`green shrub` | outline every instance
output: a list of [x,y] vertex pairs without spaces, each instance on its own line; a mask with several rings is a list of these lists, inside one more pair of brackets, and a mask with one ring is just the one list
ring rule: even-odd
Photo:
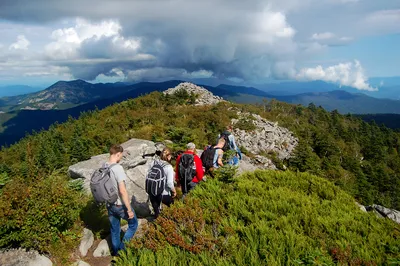
[[249,116],[245,117],[241,117],[235,125],[235,127],[236,127],[243,130],[248,131],[252,131],[256,130],[256,127],[253,121],[254,121],[254,118],[252,116]]
[[241,176],[228,183],[216,178],[204,182],[191,192],[184,203],[179,202],[163,210],[162,214],[154,223],[149,225],[141,238],[134,240],[127,252],[118,259],[117,265],[336,265],[383,265],[400,261],[400,241],[399,226],[388,219],[379,219],[374,214],[362,212],[356,205],[353,198],[331,183],[321,178],[302,173],[267,171],[256,171]]
[[61,237],[78,219],[80,210],[83,204],[81,192],[70,188],[67,181],[63,177],[56,173],[44,178],[40,179],[30,183],[17,178],[10,182],[3,188],[3,192],[0,196],[0,235],[0,246],[5,247],[11,247],[20,246],[26,248],[32,248],[41,251],[47,251],[51,243],[58,241]]

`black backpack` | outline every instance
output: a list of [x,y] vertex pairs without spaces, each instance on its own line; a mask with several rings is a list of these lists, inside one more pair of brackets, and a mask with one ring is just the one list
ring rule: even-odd
[[202,165],[206,168],[204,169],[208,170],[214,166],[214,159],[216,150],[221,148],[210,147],[205,150],[204,149],[203,153],[202,153],[200,158],[202,162]]
[[225,143],[222,149],[224,152],[230,149],[231,149],[231,143],[230,145],[229,135],[231,135],[231,133],[227,131],[224,131],[224,132],[220,134],[220,138],[224,138],[225,142]]
[[153,165],[150,169],[147,175],[145,185],[145,189],[147,194],[149,195],[158,196],[162,194],[165,188],[166,180],[166,175],[164,169],[164,165],[163,165],[157,160],[155,160]]
[[179,178],[181,185],[182,189],[182,193],[187,193],[188,189],[187,190],[188,185],[192,180],[195,175],[195,172],[193,168],[194,164],[194,155],[192,154],[182,154],[179,164]]

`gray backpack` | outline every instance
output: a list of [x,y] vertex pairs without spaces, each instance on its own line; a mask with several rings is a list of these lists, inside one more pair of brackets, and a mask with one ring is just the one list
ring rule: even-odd
[[116,179],[112,176],[111,172],[111,168],[117,164],[113,164],[109,166],[104,166],[98,169],[92,174],[90,184],[90,188],[93,196],[97,204],[106,203],[113,204],[117,201],[118,197],[118,189]]

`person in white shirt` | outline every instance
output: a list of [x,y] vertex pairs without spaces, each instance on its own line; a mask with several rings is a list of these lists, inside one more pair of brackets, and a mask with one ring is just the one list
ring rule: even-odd
[[[123,168],[119,163],[122,158],[123,154],[123,147],[119,145],[113,145],[110,149],[110,156],[108,162],[105,163],[106,166],[113,166],[111,169],[111,175],[117,180],[115,189],[119,192],[117,201],[113,204],[107,204],[108,213],[111,229],[112,255],[117,255],[119,250],[124,250],[125,248],[124,242],[129,241],[134,235],[137,229],[138,225],[138,220],[133,208],[132,208],[127,191],[125,181],[126,183],[127,177]],[[121,242],[120,233],[121,232],[120,223],[121,218],[128,222],[128,228]]]
[[155,196],[149,193],[149,198],[155,213],[155,219],[159,216],[161,208],[161,202],[168,206],[170,206],[173,202],[173,200],[176,196],[176,191],[174,185],[174,171],[172,166],[170,162],[172,158],[172,151],[168,148],[164,148],[160,155],[160,159],[155,160],[150,164],[149,171],[155,163],[161,164],[164,170],[166,177],[165,187],[163,192],[159,196]]

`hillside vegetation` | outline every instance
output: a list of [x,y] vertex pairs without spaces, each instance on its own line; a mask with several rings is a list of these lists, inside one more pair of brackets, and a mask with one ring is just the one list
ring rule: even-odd
[[[335,112],[328,112],[311,104],[308,108],[272,101],[267,101],[257,106],[223,103],[213,106],[192,106],[193,96],[182,91],[174,95],[167,96],[157,92],[111,106],[103,110],[84,113],[78,120],[70,119],[64,124],[51,126],[49,130],[29,136],[12,146],[0,151],[0,247],[21,246],[49,252],[55,256],[68,257],[60,251],[71,247],[78,237],[79,225],[89,202],[82,194],[78,183],[69,183],[66,170],[69,165],[89,158],[94,155],[107,152],[110,145],[114,143],[121,143],[133,137],[158,141],[168,139],[174,142],[173,149],[183,148],[190,140],[200,147],[215,140],[215,136],[237,115],[234,110],[227,111],[229,107],[235,107],[243,111],[256,113],[293,131],[300,141],[294,157],[287,161],[280,162],[271,154],[279,167],[286,165],[290,170],[310,173],[326,178],[345,190],[365,205],[374,203],[398,209],[400,202],[400,156],[400,138],[398,134],[386,128],[379,127],[375,124],[368,124],[350,116],[343,116]],[[356,244],[354,257],[378,262],[390,258],[388,250],[380,259],[364,254],[362,245]],[[341,238],[340,227],[327,223],[324,230],[333,232],[324,236],[328,239],[340,228],[337,237]],[[382,237],[386,240],[392,227],[381,219],[377,230],[384,226]],[[292,253],[299,256],[313,254],[315,245],[310,243],[311,247],[305,252]],[[327,253],[331,245],[321,255],[332,261],[332,256]],[[297,200],[285,207],[300,211],[295,208]],[[333,186],[329,185],[324,193],[331,194]],[[376,236],[364,233],[364,240]],[[348,196],[344,196],[349,205],[353,205]],[[315,219],[316,226],[322,226],[319,219]],[[254,240],[262,246],[265,240]],[[217,182],[209,182],[218,190]],[[288,262],[294,257],[279,259]],[[354,206],[342,212],[356,210]],[[256,187],[254,197],[259,194]],[[264,197],[257,200],[262,204]],[[305,223],[304,228],[310,227]],[[243,232],[238,235],[244,237]]]
[[242,175],[232,180],[229,175],[220,175],[217,179],[209,180],[194,190],[190,197],[184,204],[180,202],[165,210],[154,223],[149,225],[141,238],[134,241],[127,253],[119,259],[117,265],[336,265],[379,265],[400,263],[400,232],[394,223],[388,220],[381,220],[372,214],[363,213],[356,205],[351,197],[329,182],[309,174],[288,172],[258,171]]

